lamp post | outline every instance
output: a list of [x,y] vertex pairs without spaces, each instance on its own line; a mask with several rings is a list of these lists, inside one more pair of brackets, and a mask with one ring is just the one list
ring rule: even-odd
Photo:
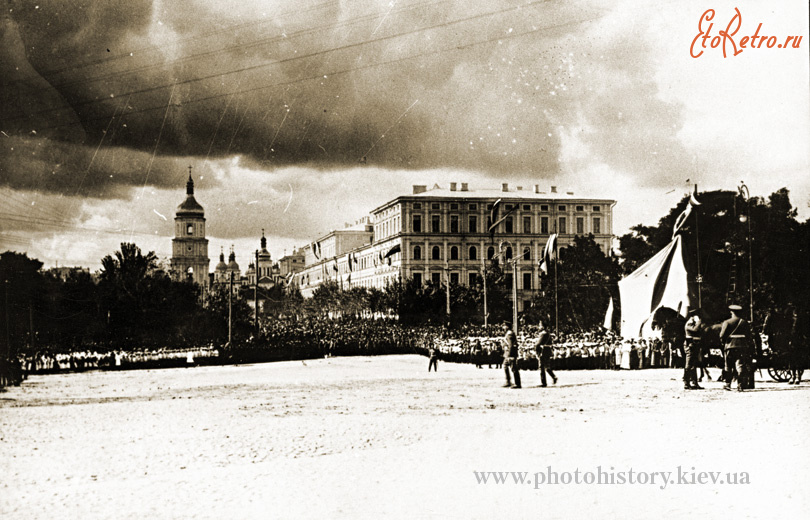
[[449,324],[451,312],[450,303],[450,274],[449,261],[445,259],[445,265],[444,270],[446,275],[445,279],[446,283],[446,316]]
[[746,202],[747,206],[747,215],[742,213],[739,217],[740,222],[747,223],[748,260],[749,268],[749,310],[750,322],[753,324],[754,317],[753,312],[753,303],[752,252],[751,219],[750,193],[748,188],[742,181],[738,189],[740,194]]
[[229,274],[229,279],[228,302],[228,345],[231,346],[232,340],[232,304],[233,290],[234,274],[232,270]]
[[257,249],[255,252],[255,267],[254,272],[255,276],[254,291],[254,305],[255,309],[254,320],[254,328],[257,334],[258,333],[259,327],[259,310],[258,297],[259,275],[260,272],[259,267],[259,252]]
[[517,264],[518,258],[514,253],[514,249],[511,242],[507,240],[499,242],[499,252],[498,256],[503,256],[505,252],[503,248],[504,244],[509,244],[509,249],[513,251],[512,258],[506,260],[512,264],[512,290],[513,308],[512,327],[515,334],[518,335],[517,306]]

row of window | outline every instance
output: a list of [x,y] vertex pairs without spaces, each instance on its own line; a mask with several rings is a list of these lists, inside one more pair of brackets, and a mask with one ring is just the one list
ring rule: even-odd
[[[528,272],[523,274],[522,279],[523,283],[520,289],[525,290],[533,290],[533,274]],[[473,286],[477,284],[479,279],[479,274],[471,271],[468,275],[468,285]],[[431,282],[435,284],[442,284],[442,272],[433,272],[431,275]],[[411,274],[415,282],[419,285],[423,284],[422,272],[415,272]],[[460,274],[451,272],[450,275],[450,283],[451,285],[460,283]],[[512,274],[505,274],[505,285],[510,288],[512,284]]]
[[[430,203],[429,205],[431,210],[441,210],[441,203]],[[478,203],[469,203],[467,209],[471,211],[478,211]],[[413,210],[419,210],[423,208],[422,202],[414,202],[412,206]],[[457,203],[450,203],[450,210],[461,210],[461,204]],[[575,212],[585,212],[585,205],[575,205]],[[532,211],[532,207],[531,204],[523,204],[521,209],[524,211]],[[545,212],[549,211],[549,204],[540,204],[540,211]],[[601,205],[593,205],[590,209],[594,212],[601,212]],[[568,211],[567,205],[558,205],[558,211]],[[505,208],[507,211],[512,209],[514,205],[506,203]],[[494,204],[487,204],[487,210],[491,210]],[[425,207],[429,206],[425,203]]]
[[[436,245],[431,248],[430,260],[442,260],[442,247]],[[460,248],[457,246],[451,246],[449,249],[449,260],[460,260]],[[467,260],[477,260],[479,259],[477,246],[469,246],[467,253]],[[413,249],[412,259],[416,261],[423,259],[423,255],[422,246],[416,245]],[[531,260],[531,248],[527,245],[523,250],[523,260]],[[490,260],[494,258],[496,254],[495,247],[491,246],[487,248],[487,259]],[[506,247],[504,254],[505,260],[510,260],[513,256],[513,252],[511,247]]]
[[[477,215],[468,215],[467,233],[485,232],[491,225],[491,220],[488,216],[486,229],[479,230]],[[430,232],[437,233],[442,233],[441,216],[433,214],[430,221]],[[412,217],[412,232],[417,233],[423,232],[422,215],[415,213]],[[532,234],[532,216],[523,216],[522,221],[522,234]],[[460,217],[456,215],[450,215],[450,233],[460,233]],[[512,217],[508,217],[503,221],[504,233],[510,234],[516,232],[514,228],[514,221]],[[560,234],[567,234],[567,217],[558,217],[558,225],[555,231]],[[585,234],[585,217],[576,217],[575,223],[576,229],[576,234]],[[601,217],[593,217],[591,230],[592,234],[601,234]],[[549,234],[549,217],[541,217],[540,224],[540,234]]]

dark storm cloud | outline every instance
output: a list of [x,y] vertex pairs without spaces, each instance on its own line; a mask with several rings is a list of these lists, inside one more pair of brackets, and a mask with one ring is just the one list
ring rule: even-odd
[[[91,147],[44,138],[11,136],[7,138],[0,137],[0,186],[30,191],[57,194],[72,197],[109,198],[130,198],[132,187],[154,186],[160,188],[176,188],[183,185],[188,174],[189,159],[164,156],[152,158],[151,154],[122,147]],[[212,180],[206,180],[203,186],[212,187]]]
[[[0,125],[10,135],[28,135],[31,130],[59,141],[47,141],[53,152],[44,156],[79,173],[99,142],[125,156],[125,149],[161,156],[194,156],[207,160],[241,153],[247,165],[268,170],[293,164],[324,168],[362,163],[397,169],[456,168],[482,171],[498,176],[517,174],[547,179],[559,173],[560,130],[583,120],[591,129],[585,139],[597,160],[632,171],[655,150],[670,161],[680,153],[673,141],[678,125],[678,109],[657,100],[643,44],[620,37],[618,56],[611,49],[615,39],[595,42],[582,38],[605,13],[570,3],[528,2],[519,8],[513,3],[431,1],[403,3],[366,1],[276,4],[190,1],[158,2],[54,1],[10,3],[7,27],[19,34],[20,45],[4,63],[19,61],[20,47],[35,74],[4,84],[4,96],[14,99],[15,110],[5,112]],[[4,148],[3,165],[24,171],[42,161]],[[107,167],[100,164],[96,195],[117,194],[101,176]],[[54,191],[76,181],[73,175],[42,184]],[[133,186],[137,167],[128,175],[114,176],[112,181]],[[57,142],[77,139],[83,139],[84,148],[73,150]],[[644,119],[644,114],[662,114],[669,127]],[[29,187],[23,175],[13,175],[7,185]],[[152,184],[172,176],[162,171],[147,181]],[[605,84],[594,91],[594,76]]]

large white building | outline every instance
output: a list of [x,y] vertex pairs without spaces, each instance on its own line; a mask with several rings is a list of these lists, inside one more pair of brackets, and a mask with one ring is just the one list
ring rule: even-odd
[[[413,278],[424,284],[428,281],[473,284],[481,274],[485,259],[498,254],[500,242],[504,243],[503,256],[507,259],[517,256],[518,309],[522,310],[539,286],[539,260],[549,236],[558,233],[558,247],[565,247],[578,235],[591,234],[606,254],[611,246],[613,200],[576,197],[572,192],[562,193],[552,186],[550,192],[541,192],[539,186],[510,188],[505,182],[499,190],[473,190],[465,183],[451,183],[447,188],[414,186],[412,194],[398,197],[374,209],[369,217],[352,227],[332,231],[320,237],[304,248],[305,267],[292,278],[304,297],[309,297],[323,281],[334,280],[346,288],[354,286],[383,288],[396,280]],[[493,241],[488,231],[491,208],[500,198],[502,215],[513,210],[498,227]]]

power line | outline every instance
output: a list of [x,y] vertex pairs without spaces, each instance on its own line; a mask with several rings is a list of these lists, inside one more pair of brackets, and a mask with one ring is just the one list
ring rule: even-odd
[[[305,77],[218,94],[183,101],[180,105],[189,105],[233,95],[259,91],[271,88],[290,85],[316,79],[335,76],[382,66],[395,64],[419,58],[468,49],[476,46],[501,41],[514,39],[546,30],[555,29],[571,25],[576,25],[602,18],[602,16],[596,16],[548,26],[539,27],[521,32],[514,31],[508,34],[488,38],[465,44],[452,46],[385,61],[325,72]],[[368,41],[297,57],[259,66],[249,67],[248,69],[268,66],[290,61],[309,58],[325,53],[375,42]],[[106,120],[108,116],[80,119],[76,122],[41,127],[42,130],[61,128],[80,124]],[[164,108],[164,104],[131,111],[126,115],[136,114]],[[445,24],[411,31],[408,34],[440,27]],[[170,87],[171,85],[160,87],[154,87],[149,90],[156,90]],[[450,23],[460,23],[471,19],[455,20]],[[384,38],[391,38],[406,35],[405,33]],[[240,71],[232,71],[221,75],[227,75]],[[185,80],[188,82],[197,80]]]
[[[94,83],[111,78],[117,78],[151,70],[223,54],[240,49],[247,49],[285,40],[289,41],[294,38],[320,32],[328,28],[334,28],[353,25],[378,18],[386,18],[381,14],[371,14],[354,19],[341,22],[327,24],[289,33],[259,39],[252,42],[206,51],[177,58],[160,63],[154,63],[126,70],[111,72],[98,76],[57,83],[35,90],[35,92],[43,92],[53,88],[58,90],[70,86]],[[451,0],[437,0],[439,1],[415,3],[396,11],[397,13],[446,2]]]
[[[330,53],[341,51],[390,40],[434,29],[441,29],[468,22],[519,10],[544,3],[549,0],[535,0],[535,1],[495,11],[490,11],[429,26],[422,27],[376,38],[353,43],[260,64],[243,67],[222,73],[211,74],[164,84],[116,94],[114,96],[145,94],[181,85],[190,84],[240,73],[288,63],[311,58]],[[109,101],[108,97],[73,103],[70,108],[75,108]],[[107,120],[107,115],[102,118],[83,119],[73,122],[44,128],[61,128],[83,123],[96,121],[100,119]],[[30,113],[23,118],[64,110],[65,106]],[[222,94],[182,102],[186,104],[231,95],[230,93]],[[517,36],[514,32],[502,36],[488,39],[475,44],[485,43]],[[274,84],[235,92],[242,93],[287,84],[288,82]],[[325,75],[332,75],[357,70],[361,70],[369,67],[359,67],[345,71],[333,72]],[[451,50],[462,49],[471,46],[468,44],[446,49]],[[540,29],[533,30],[518,34],[524,35],[539,31]],[[434,51],[422,54],[421,57],[438,53]],[[395,63],[404,60],[398,59],[381,64]],[[136,111],[130,111],[129,115],[147,110],[143,109]],[[555,26],[560,27],[571,23],[566,23]],[[18,117],[6,120],[22,119]],[[149,110],[156,108],[152,106]]]
[[[37,227],[45,227],[68,228],[79,230],[121,235],[125,233],[125,229],[104,228],[96,227],[89,227],[73,221],[50,219],[39,217],[33,217],[26,215],[16,213],[4,212],[0,212],[0,221],[28,224]],[[152,237],[163,238],[170,238],[170,235],[161,235],[144,231],[132,231],[133,234]]]
[[176,39],[165,44],[157,45],[150,45],[110,56],[89,61],[72,63],[59,68],[46,70],[34,75],[12,81],[10,84],[29,81],[41,77],[58,74],[67,71],[71,71],[122,59],[130,58],[137,53],[162,50],[168,44],[177,44],[207,38],[214,35],[230,32],[252,26],[275,22],[290,15],[301,14],[338,4],[338,0],[330,0],[302,10],[289,11],[282,13],[275,18],[231,25],[217,30],[199,34],[189,37]]

